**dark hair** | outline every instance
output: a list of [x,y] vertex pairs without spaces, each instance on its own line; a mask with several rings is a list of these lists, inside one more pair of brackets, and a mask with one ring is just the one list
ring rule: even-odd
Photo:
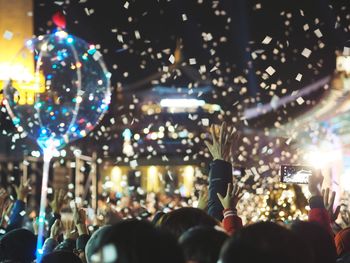
[[238,263],[282,263],[309,263],[311,258],[308,250],[302,244],[304,243],[300,239],[289,230],[277,224],[269,222],[261,222],[249,226],[241,230],[226,242],[223,247],[220,254],[220,258],[223,263],[229,263],[233,262]]
[[200,209],[189,207],[184,207],[186,208],[181,208],[170,212],[166,214],[162,217],[162,221],[160,225],[161,228],[173,234],[178,238],[187,230],[193,227],[200,226],[204,226],[213,227],[220,224],[212,217],[207,214],[207,213]]
[[132,219],[133,220],[126,220],[116,224],[102,237],[99,251],[103,253],[104,249],[109,248],[111,244],[115,250],[117,257],[113,262],[120,263],[146,263],[150,262],[155,263],[184,263],[184,259],[182,251],[175,238],[175,237],[156,228],[149,222]]
[[214,228],[210,227],[196,227],[187,231],[180,237],[179,242],[184,252],[185,257],[186,261],[194,261],[200,263],[217,263],[221,247],[224,243],[228,237],[228,235],[222,231],[219,231]]
[[17,229],[10,231],[3,236],[0,242],[0,260],[9,260],[23,262],[21,263],[31,262],[35,259],[36,245],[37,238],[31,231],[24,229]]
[[75,254],[73,252],[65,251],[55,251],[44,256],[42,259],[41,263],[82,263],[81,259]]
[[316,223],[297,221],[291,225],[291,231],[298,235],[302,239],[303,239],[306,244],[310,249],[312,253],[314,261],[312,262],[323,263],[332,263],[336,262],[336,257],[337,257],[335,245],[333,237],[326,231],[323,227]]

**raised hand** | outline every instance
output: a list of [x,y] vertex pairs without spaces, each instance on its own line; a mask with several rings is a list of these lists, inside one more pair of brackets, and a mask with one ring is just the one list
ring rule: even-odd
[[30,184],[30,179],[29,179],[26,181],[24,181],[23,177],[21,177],[19,186],[14,185],[15,191],[16,191],[17,199],[18,200],[25,202],[27,197],[30,192],[31,189]]
[[214,160],[220,160],[229,161],[232,151],[232,144],[234,143],[236,144],[239,137],[238,133],[235,133],[234,129],[233,128],[231,129],[227,127],[226,122],[223,122],[220,128],[219,129],[219,135],[216,134],[216,127],[215,125],[211,125],[210,132],[211,130],[212,143],[205,141],[205,143]]
[[203,188],[201,190],[199,194],[198,203],[198,208],[204,210],[206,210],[208,206],[208,188],[207,186],[203,186]]
[[217,195],[224,209],[227,209],[236,210],[236,208],[237,204],[242,197],[243,196],[242,189],[236,185],[233,188],[231,183],[229,183],[227,187],[227,192],[225,197],[224,197],[219,193],[217,193]]
[[68,221],[63,221],[64,235],[64,239],[71,239],[75,240],[77,238],[78,232],[76,230],[75,224],[73,220],[66,220]]
[[13,204],[14,204],[11,199],[7,198],[2,207],[1,214],[1,219],[0,226],[2,227],[6,227],[9,220],[10,215],[12,211]]
[[328,194],[330,194],[330,190],[331,189],[327,188],[326,189],[322,191],[322,194],[324,202],[325,207],[328,212],[329,215],[332,222],[333,222],[338,218],[340,211],[341,206],[340,205],[336,207],[335,211],[334,208],[334,204],[336,193],[335,191],[332,191],[331,195]]
[[63,228],[62,223],[60,219],[56,219],[54,223],[51,228],[50,234],[50,238],[52,238],[56,240],[57,242],[59,237],[62,232]]
[[73,220],[78,231],[79,235],[86,234],[88,234],[88,230],[86,226],[86,216],[87,218],[86,212],[84,209],[80,208],[80,209],[78,208],[76,202],[75,205],[73,209]]
[[57,213],[58,214],[60,213],[63,206],[66,202],[67,201],[67,197],[66,192],[62,189],[58,190],[57,189],[54,193],[54,197],[50,205],[52,209],[53,213]]

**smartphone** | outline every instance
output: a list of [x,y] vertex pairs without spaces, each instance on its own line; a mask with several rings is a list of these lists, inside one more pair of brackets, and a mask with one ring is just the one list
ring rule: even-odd
[[314,173],[314,168],[310,166],[306,166],[286,165],[282,165],[281,168],[281,182],[285,183],[306,184],[308,183],[308,180],[310,176]]

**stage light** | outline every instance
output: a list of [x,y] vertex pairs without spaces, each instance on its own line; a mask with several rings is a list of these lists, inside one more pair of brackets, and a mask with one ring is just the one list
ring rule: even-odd
[[326,151],[321,149],[317,149],[309,152],[304,155],[304,158],[307,163],[308,164],[314,167],[319,169],[324,168],[328,166],[333,162],[342,158],[342,154],[340,150],[332,150]]
[[196,108],[201,107],[205,105],[205,101],[204,100],[190,99],[162,99],[160,103],[161,107],[178,108]]

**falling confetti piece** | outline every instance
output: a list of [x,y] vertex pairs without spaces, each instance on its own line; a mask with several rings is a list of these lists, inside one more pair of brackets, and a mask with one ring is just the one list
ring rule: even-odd
[[298,81],[301,81],[302,77],[302,74],[298,73],[295,79]]
[[323,36],[322,32],[318,29],[317,28],[314,32],[317,37],[320,38]]
[[271,76],[276,72],[274,68],[271,66],[269,66],[265,71]]
[[267,36],[266,36],[262,42],[262,44],[265,44],[266,45],[270,43],[272,39],[271,37]]
[[298,99],[296,100],[299,105],[302,105],[305,101],[302,97],[298,97],[300,98],[296,98]]
[[201,119],[202,125],[205,126],[209,126],[209,119],[205,118],[203,119]]
[[169,58],[169,62],[172,64],[176,63],[175,62],[175,58],[172,54]]
[[189,61],[190,65],[195,65],[196,63],[196,59],[194,58],[190,58]]
[[303,52],[302,50],[302,55],[307,58],[309,58],[310,54],[311,56],[312,51],[310,49],[306,48],[304,48]]

